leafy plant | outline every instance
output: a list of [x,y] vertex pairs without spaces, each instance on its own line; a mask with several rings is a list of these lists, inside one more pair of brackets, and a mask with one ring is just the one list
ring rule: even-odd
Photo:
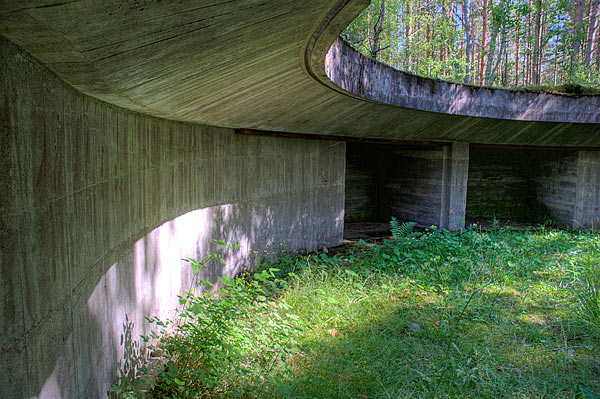
[[[209,262],[215,260],[224,265],[226,262],[223,256],[220,252],[212,252],[207,254],[204,258],[200,260],[192,258],[188,258],[182,259],[189,263],[195,275],[198,275],[200,269],[206,268]],[[214,240],[214,239],[210,241],[216,245],[222,250],[235,250],[239,248],[239,244],[230,244],[225,242],[221,240]]]
[[139,341],[133,339],[132,331],[133,333],[134,324],[128,318],[126,314],[120,343],[124,350],[124,362],[118,361],[119,375],[118,382],[110,387],[108,394],[110,398],[127,399],[133,399],[138,397],[143,393],[145,385],[151,385],[151,381],[147,378],[148,373],[147,364],[147,349],[140,345]]
[[[188,292],[180,297],[180,303],[184,306],[176,321],[164,321],[154,318],[147,319],[159,328],[151,335],[159,343],[149,348],[160,350],[167,366],[160,373],[152,395],[159,398],[163,397],[192,398],[208,396],[222,389],[235,390],[241,380],[251,384],[261,377],[252,373],[251,364],[267,364],[277,367],[297,343],[295,336],[303,329],[295,315],[289,312],[285,302],[271,300],[287,283],[274,275],[279,269],[269,268],[252,275],[246,272],[237,278],[219,277],[219,286],[213,294],[208,290],[214,286],[207,280],[199,279],[199,285],[205,288],[202,294]],[[202,263],[189,259],[190,264],[202,267]]]

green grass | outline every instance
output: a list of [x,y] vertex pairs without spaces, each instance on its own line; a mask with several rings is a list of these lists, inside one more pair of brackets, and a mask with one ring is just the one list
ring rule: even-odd
[[[600,248],[598,235],[541,229],[520,231],[503,228],[483,232],[472,228],[457,234],[436,230],[420,233],[403,232],[397,240],[383,244],[347,246],[331,255],[319,254],[283,258],[278,264],[264,265],[257,279],[247,276],[226,282],[224,299],[204,301],[202,306],[230,301],[229,313],[219,316],[222,323],[214,335],[203,312],[204,335],[220,339],[196,343],[204,356],[190,359],[189,350],[168,352],[169,365],[150,397],[269,398],[600,398],[600,341],[594,326],[599,327],[598,298],[593,299],[593,277],[599,274]],[[189,366],[202,372],[202,380],[193,380],[194,374],[179,369]],[[211,353],[221,360],[219,364],[206,357]],[[243,300],[231,299],[243,294]]]

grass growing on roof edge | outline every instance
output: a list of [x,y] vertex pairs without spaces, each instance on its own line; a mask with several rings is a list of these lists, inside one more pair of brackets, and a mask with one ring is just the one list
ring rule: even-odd
[[258,273],[224,281],[225,290],[220,299],[199,297],[190,307],[189,321],[202,320],[198,334],[183,330],[180,337],[169,335],[175,346],[164,352],[168,362],[151,391],[131,390],[133,397],[216,398],[597,398],[600,391],[600,343],[592,328],[577,317],[584,307],[579,305],[587,296],[585,274],[598,269],[600,246],[597,235],[544,229],[517,230],[495,228],[485,232],[470,228],[458,234],[433,229],[422,234],[405,231],[394,241],[374,246],[349,246],[333,255],[317,254],[282,258],[279,262],[262,266]]

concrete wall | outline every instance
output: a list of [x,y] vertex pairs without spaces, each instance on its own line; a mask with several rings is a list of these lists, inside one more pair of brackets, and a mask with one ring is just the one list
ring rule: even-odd
[[529,177],[532,173],[532,166],[530,156],[531,151],[525,150],[512,150],[493,148],[472,148],[471,153],[471,161],[469,167],[469,177],[467,203],[467,218],[502,218],[525,219],[528,213],[528,203],[532,198],[533,185],[528,183]]
[[346,196],[346,221],[389,221],[392,216],[405,221],[414,221],[420,226],[427,227],[434,225],[455,230],[459,228],[464,218],[464,208],[469,157],[469,144],[435,145],[422,146],[383,144],[347,143]]
[[466,214],[466,204],[470,157],[470,143],[458,142],[443,146],[443,161],[441,186],[442,192],[441,196],[442,200],[439,218],[439,227],[451,231],[459,230],[465,226]]
[[331,45],[325,59],[325,73],[338,87],[359,97],[387,104],[439,113],[476,117],[532,121],[586,123],[595,124],[600,123],[600,96],[586,96],[576,97],[521,90],[498,89],[453,83],[437,79],[426,78],[397,70],[363,55],[356,51],[340,38]]
[[560,152],[552,153],[545,157],[537,156],[535,159],[535,166],[530,180],[534,186],[534,198],[538,205],[537,210],[533,215],[538,217],[545,218],[549,217],[563,227],[575,227],[574,222],[574,212],[576,204],[576,198],[578,183],[578,151],[566,152],[568,153]]
[[575,196],[575,206],[573,220],[573,224],[575,228],[593,229],[596,231],[600,231],[600,151],[579,151],[577,162],[577,190]]
[[536,181],[538,185],[537,193],[539,202],[543,204],[546,211],[563,226],[578,229],[592,229],[598,231],[600,224],[600,151],[575,151],[564,154],[554,162],[540,163],[541,169],[540,177]]
[[176,295],[190,286],[191,274],[181,258],[201,256],[215,249],[209,240],[218,239],[241,244],[241,251],[227,254],[227,266],[213,266],[204,277],[214,279],[221,275],[231,275],[252,262],[250,249],[269,248],[283,242],[291,249],[310,249],[342,241],[345,146],[327,141],[236,135],[233,130],[180,123],[139,115],[80,95],[3,38],[0,42],[1,142],[0,249],[0,397],[5,398],[104,398],[123,350],[119,343],[126,314],[134,324],[133,337],[145,332],[144,315],[169,316],[176,305]]

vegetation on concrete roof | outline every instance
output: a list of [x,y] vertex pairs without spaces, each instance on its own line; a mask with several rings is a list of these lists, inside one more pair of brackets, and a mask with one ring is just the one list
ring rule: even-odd
[[571,95],[599,94],[600,85],[600,0],[375,0],[342,32],[342,37],[360,52],[398,69],[421,76],[492,87],[521,88]]

